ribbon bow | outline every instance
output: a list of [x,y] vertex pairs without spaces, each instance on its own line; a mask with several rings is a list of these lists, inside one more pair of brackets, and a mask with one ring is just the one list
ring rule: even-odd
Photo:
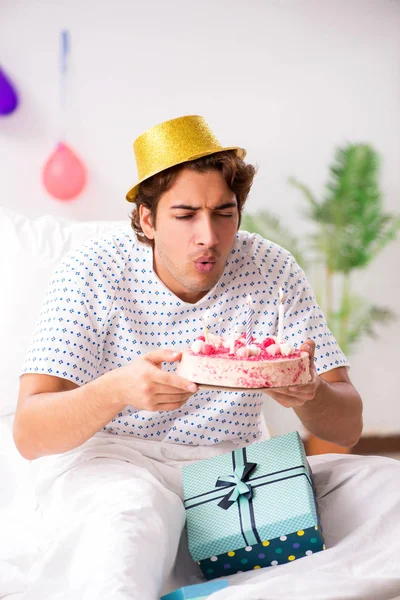
[[227,495],[223,497],[218,506],[226,510],[242,496],[248,499],[251,499],[253,494],[252,488],[250,483],[246,483],[246,481],[257,465],[257,463],[245,463],[236,467],[232,475],[224,476],[219,477],[216,483],[216,487],[221,487],[234,486],[230,490]]

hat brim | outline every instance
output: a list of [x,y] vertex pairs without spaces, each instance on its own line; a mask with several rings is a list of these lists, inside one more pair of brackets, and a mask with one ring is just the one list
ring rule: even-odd
[[142,182],[159,173],[165,170],[174,166],[195,160],[202,157],[230,150],[235,150],[238,157],[244,159],[246,155],[246,150],[242,148],[236,147],[228,147],[222,148],[220,150],[203,153],[191,156],[183,161],[175,163],[174,164],[159,170],[153,172],[140,180],[127,192],[126,196],[126,200],[130,202],[134,202],[138,193],[139,186]]

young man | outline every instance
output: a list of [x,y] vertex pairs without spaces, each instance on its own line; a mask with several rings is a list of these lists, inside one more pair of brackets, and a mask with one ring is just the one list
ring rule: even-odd
[[[29,600],[46,590],[49,598],[103,598],[112,590],[120,590],[118,598],[156,599],[173,565],[184,520],[180,486],[180,469],[184,462],[208,457],[261,438],[262,392],[206,392],[174,373],[181,352],[202,332],[202,318],[207,312],[211,331],[221,318],[223,331],[245,327],[245,297],[252,292],[254,335],[262,338],[276,333],[278,288],[285,288],[285,340],[309,353],[313,380],[307,385],[265,392],[285,407],[293,408],[307,429],[319,437],[348,447],[356,443],[362,430],[362,403],[348,376],[346,359],[332,336],[303,272],[289,253],[273,243],[238,230],[243,209],[256,170],[244,161],[244,149],[222,147],[202,118],[190,115],[160,124],[138,138],[134,147],[140,180],[126,197],[136,204],[132,214],[132,232],[118,231],[98,240],[92,240],[66,258],[52,280],[23,370],[14,429],[15,444],[26,459],[43,457],[38,489],[51,531],[48,548],[35,570]],[[68,545],[71,551],[64,574],[52,577]]]

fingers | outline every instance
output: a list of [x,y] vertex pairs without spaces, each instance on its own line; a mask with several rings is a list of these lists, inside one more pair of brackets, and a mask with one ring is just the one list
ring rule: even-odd
[[198,390],[198,386],[192,382],[176,374],[161,370],[161,364],[164,362],[174,362],[180,359],[181,353],[168,350],[159,350],[151,351],[143,356],[143,358],[157,367],[157,372],[152,373],[152,380],[163,385],[194,393]]
[[144,390],[150,401],[152,407],[151,410],[168,410],[159,408],[160,405],[167,404],[175,404],[181,406],[199,389],[197,385],[172,373],[165,372],[155,367],[151,374],[151,380],[147,382]]
[[301,345],[300,350],[301,351],[309,352],[308,353],[310,357],[310,366],[314,365],[315,346],[315,342],[312,340],[306,340],[306,342],[305,343]]
[[311,380],[304,384],[299,385],[295,386],[289,386],[280,390],[279,391],[291,396],[307,396],[315,392],[317,375],[314,364],[310,369]]
[[301,406],[310,399],[305,396],[298,396],[291,394],[280,392],[268,392],[268,390],[265,390],[265,393],[269,395],[280,404],[288,408],[295,407],[299,407]]
[[159,400],[155,403],[154,411],[171,411],[176,410],[182,407],[187,401],[191,396],[190,394],[183,394],[185,395],[177,394],[167,394],[163,393],[158,396]]
[[147,354],[141,357],[137,362],[139,373],[134,393],[137,398],[137,403],[133,405],[150,412],[168,410],[175,410],[185,404],[190,397],[198,391],[198,386],[192,382],[178,375],[174,372],[165,371],[161,369],[161,363],[179,357],[179,353],[173,353],[167,350],[159,350]]
[[186,379],[181,377],[175,373],[158,370],[158,372],[154,374],[154,381],[164,386],[168,386],[176,389],[182,391],[182,390],[187,391],[194,393],[198,391],[198,386],[194,383]]
[[143,354],[143,358],[148,361],[157,366],[161,366],[162,362],[174,362],[180,359],[182,353],[166,349],[158,349],[149,352],[144,355]]
[[175,410],[180,408],[185,405],[190,396],[189,397],[185,396],[162,394],[164,395],[154,396],[152,400],[142,402],[141,410],[149,412],[156,412],[168,410]]
[[153,387],[153,394],[158,395],[168,394],[177,396],[179,395],[186,396],[190,397],[194,392],[187,390],[189,389],[184,389],[162,384],[163,383],[154,382]]
[[309,365],[310,369],[311,381],[310,383],[314,383],[316,376],[316,370],[314,357],[315,353],[315,342],[312,340],[307,339],[305,343],[301,345],[300,350],[300,351],[304,351],[308,353],[309,355]]
[[172,411],[177,410],[182,407],[182,403],[166,403],[158,405],[157,410],[158,411],[164,412],[165,411]]
[[267,387],[264,391],[267,393],[283,395],[290,398],[307,397],[315,392],[315,388],[314,381],[310,381],[309,383],[295,386],[284,387],[280,388],[271,388],[269,392]]
[[303,405],[314,398],[316,390],[316,380],[314,377],[312,381],[304,385],[292,386],[275,390],[266,388],[262,391],[271,397],[282,405],[288,408],[293,407],[299,407]]

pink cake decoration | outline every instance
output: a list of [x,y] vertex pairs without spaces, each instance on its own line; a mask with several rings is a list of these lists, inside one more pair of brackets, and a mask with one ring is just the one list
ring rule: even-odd
[[221,336],[208,333],[206,342],[205,336],[199,336],[193,343],[190,349],[182,353],[182,358],[177,370],[178,374],[198,384],[209,387],[244,389],[284,387],[305,384],[310,380],[309,357],[308,352],[300,352],[288,343],[278,343],[276,338],[271,336],[258,343],[253,335],[247,339],[251,344],[246,344],[246,334],[237,334],[228,341]]

